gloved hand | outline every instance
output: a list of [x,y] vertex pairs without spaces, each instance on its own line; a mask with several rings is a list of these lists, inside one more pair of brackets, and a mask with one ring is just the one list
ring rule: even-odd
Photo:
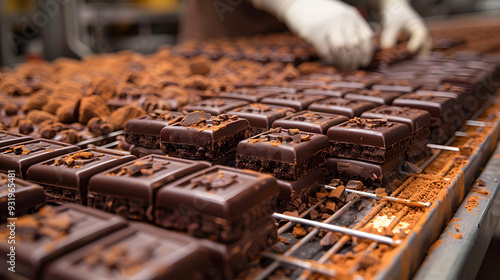
[[426,54],[430,51],[432,45],[428,29],[422,19],[410,5],[408,0],[380,0],[383,30],[381,36],[381,48],[392,48],[396,43],[399,32],[403,32],[410,36],[407,46],[409,52],[413,54],[415,53]]
[[252,0],[255,7],[265,10],[273,14],[286,23],[290,30],[306,40],[314,46],[318,54],[329,62],[342,69],[347,70],[352,70],[369,65],[373,57],[374,50],[373,39],[373,32],[368,24],[355,8],[342,2],[334,0]]

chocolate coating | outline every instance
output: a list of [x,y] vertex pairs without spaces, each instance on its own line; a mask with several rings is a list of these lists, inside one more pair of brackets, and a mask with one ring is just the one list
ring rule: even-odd
[[269,96],[281,93],[295,93],[289,91],[293,89],[277,87],[256,87],[254,88],[238,88],[230,92],[225,92],[220,94],[221,98],[226,98],[242,100],[254,103],[258,103],[262,99]]
[[447,97],[438,96],[422,95],[411,93],[401,96],[393,101],[393,105],[397,106],[414,108],[428,111],[433,117],[442,118],[447,112],[451,112],[453,110],[455,102],[453,98]]
[[344,96],[345,98],[363,101],[368,101],[374,103],[378,105],[384,105],[391,104],[394,99],[398,97],[403,93],[399,92],[391,91],[387,91],[371,90],[363,89],[361,90],[356,90],[352,92],[348,93]]
[[[42,188],[39,186],[14,177],[8,177],[8,175],[0,173],[0,223],[5,223],[9,217],[18,217],[26,214],[33,213],[45,205],[45,195]],[[9,198],[10,190],[14,190],[15,197]],[[15,201],[15,206],[11,205],[12,211],[9,208],[9,201]]]
[[163,127],[173,124],[182,120],[185,115],[179,112],[172,112],[157,110],[155,112],[151,113],[144,117],[130,120],[126,123],[124,131],[125,138],[128,143],[142,146],[148,148],[160,148],[160,143],[159,145],[161,131]]
[[407,107],[401,107],[384,105],[365,112],[360,116],[364,118],[375,119],[385,119],[391,122],[394,122],[406,124],[410,130],[412,134],[422,129],[430,126],[431,120],[430,114],[426,110],[415,109]]

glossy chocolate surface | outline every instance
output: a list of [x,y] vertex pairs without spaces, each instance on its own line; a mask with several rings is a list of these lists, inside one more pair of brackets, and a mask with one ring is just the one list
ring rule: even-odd
[[[57,207],[46,206],[37,213],[30,216],[25,216],[18,219],[16,223],[16,273],[30,279],[41,279],[42,269],[51,261],[65,254],[94,241],[112,232],[125,227],[125,220],[119,217],[100,211],[86,207],[74,204],[65,204]],[[8,235],[9,230],[5,225],[0,228],[1,239],[0,246],[0,252],[5,256],[10,250],[10,246],[5,239]],[[6,270],[7,262],[0,262],[0,269]]]
[[273,197],[277,196],[279,191],[275,178],[271,176],[256,172],[243,170],[221,166],[215,166],[210,168],[202,170],[168,185],[160,189],[157,196],[157,207],[168,208],[178,208],[182,210],[192,209],[192,211],[199,211],[208,215],[234,221],[235,220],[241,219],[242,215]]
[[49,191],[48,199],[54,201],[59,202],[59,200],[66,201],[78,200],[76,202],[86,205],[87,193],[87,188],[90,178],[97,173],[107,170],[116,166],[135,159],[135,156],[110,149],[96,148],[91,148],[62,156],[31,166],[27,173],[27,180],[36,182],[44,186],[44,188],[50,187],[54,189],[60,188],[74,190],[80,197],[66,197],[63,195],[60,197],[56,197]]
[[262,99],[269,96],[281,93],[295,93],[289,91],[293,89],[277,87],[256,87],[254,88],[238,88],[232,91],[228,92],[224,92],[219,95],[223,98],[226,98],[242,100],[254,103],[258,103]]
[[356,90],[352,92],[346,94],[344,97],[348,99],[352,99],[362,101],[366,101],[374,103],[378,105],[384,105],[391,104],[394,99],[398,97],[403,94],[401,92],[391,91],[386,91],[372,90],[363,89],[359,90]]
[[330,98],[320,101],[313,103],[307,108],[312,111],[323,112],[347,116],[348,118],[352,118],[356,116],[360,116],[364,112],[373,108],[376,107],[376,104],[367,101],[363,101],[341,98],[337,98],[333,97],[335,98]]
[[273,128],[273,129],[240,142],[237,147],[237,155],[256,157],[262,160],[267,160],[293,164],[301,163],[309,159],[315,154],[329,147],[328,139],[325,135],[300,131],[297,129],[291,129]]
[[328,130],[327,135],[331,142],[354,144],[359,145],[381,147],[381,148],[388,147],[403,140],[409,136],[410,131],[407,125],[399,123],[390,122],[379,119],[372,119],[356,118],[332,127]]
[[286,94],[279,94],[261,99],[261,103],[267,104],[271,104],[290,107],[295,109],[297,111],[307,109],[308,106],[314,102],[327,98],[327,96],[323,95],[310,95],[301,93],[297,93],[293,94],[288,93]]
[[157,190],[164,185],[205,168],[209,168],[209,164],[202,162],[155,155],[151,155],[146,157],[140,158],[104,172],[96,175],[91,178],[89,185],[89,195],[95,194],[104,195],[108,195],[116,197],[127,198],[135,200],[144,200],[152,204]]
[[1,131],[0,129],[0,147],[8,146],[11,145],[22,142],[25,142],[33,139],[32,137],[20,134],[8,132],[9,131]]
[[278,120],[273,123],[273,128],[280,127],[287,129],[298,129],[301,131],[314,133],[325,134],[328,129],[333,126],[349,120],[346,116],[326,113],[320,112],[306,111],[302,111],[284,118]]
[[212,98],[208,99],[189,104],[183,110],[188,111],[186,112],[203,111],[209,113],[213,115],[219,115],[227,112],[238,107],[244,106],[249,102],[241,100],[224,98]]
[[78,279],[172,279],[202,279],[209,276],[209,271],[212,264],[208,254],[195,239],[182,234],[143,224],[133,223],[127,227],[89,244],[61,258],[49,265],[45,274],[45,279],[61,280]]
[[423,110],[406,107],[401,107],[384,105],[365,112],[360,117],[371,119],[385,119],[391,122],[394,122],[406,124],[410,130],[410,133],[414,133],[422,128],[429,127],[431,122],[431,118],[429,113],[427,111]]
[[79,148],[75,146],[55,141],[42,139],[38,139],[7,146],[0,148],[0,171],[5,173],[9,170],[14,170],[16,175],[22,178],[26,178],[26,173],[29,167],[33,165],[41,162],[61,155],[79,150]]
[[372,86],[373,91],[374,90],[388,91],[409,92],[413,92],[422,86],[420,83],[413,82],[409,80],[399,79],[382,79]]
[[257,103],[253,103],[232,110],[227,113],[229,115],[236,115],[241,118],[247,119],[249,122],[251,127],[266,129],[269,129],[276,120],[284,117],[296,111],[292,107],[288,107],[266,104]]

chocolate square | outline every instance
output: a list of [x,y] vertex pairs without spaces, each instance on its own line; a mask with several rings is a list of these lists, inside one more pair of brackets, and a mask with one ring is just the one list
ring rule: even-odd
[[188,232],[192,235],[200,237],[212,237],[223,242],[232,242],[237,240],[254,227],[256,222],[270,216],[273,212],[273,207],[279,192],[276,180],[271,176],[265,175],[260,173],[221,166],[214,166],[178,180],[158,190],[155,217],[155,223],[160,226]]
[[247,119],[249,121],[251,129],[250,135],[252,136],[261,133],[266,130],[270,129],[272,125],[276,120],[284,117],[296,111],[295,109],[288,107],[273,105],[257,103],[253,103],[232,110],[227,113],[229,116],[236,115],[241,118]]
[[135,156],[115,150],[99,148],[91,148],[54,158],[44,162],[31,166],[27,173],[27,180],[33,181],[44,187],[48,202],[72,202],[86,205],[87,199],[87,189],[90,178],[94,175],[98,173],[135,159]]
[[322,165],[325,161],[326,150],[329,145],[327,137],[324,135],[300,131],[297,129],[289,129],[275,128],[266,132],[244,140],[239,143],[237,147],[236,164],[237,168],[249,169],[265,173],[269,173],[278,178],[289,180],[296,180],[302,176]]
[[[56,259],[64,255],[126,226],[125,219],[107,213],[86,207],[74,204],[65,204],[65,205],[53,207],[49,206],[44,207],[36,214],[21,217],[16,222],[16,273],[30,279],[42,279],[42,272],[47,265]],[[10,231],[6,224],[0,227],[0,251],[3,256],[7,255],[10,251],[10,244],[6,241]],[[7,271],[7,262],[0,262],[0,269]]]
[[42,139],[38,139],[7,146],[0,148],[0,172],[6,173],[10,170],[14,170],[16,176],[25,179],[28,168],[33,165],[41,162],[61,155],[79,150],[77,146],[67,144],[55,141]]
[[216,116],[212,116],[204,112],[191,112],[182,121],[173,125],[164,127],[161,133],[161,148],[164,154],[176,157],[190,159],[197,159],[214,161],[235,150],[238,142],[248,137],[249,131],[249,122],[245,119],[240,118],[237,116],[230,116],[223,114]]
[[120,166],[95,175],[90,179],[88,190],[88,206],[117,214],[132,220],[153,221],[153,212],[156,194],[159,188],[171,182],[210,166],[208,163],[155,155],[150,155],[124,164]]
[[364,160],[372,162],[381,163],[386,162],[393,158],[401,155],[409,148],[410,144],[409,139],[410,131],[407,125],[399,123],[390,122],[380,119],[373,119],[355,118],[343,123],[332,127],[327,131],[327,135],[330,140],[331,144],[329,151],[329,156]]
[[[232,91],[228,92],[224,92],[220,94],[220,97],[247,101],[249,102],[256,103],[260,102],[263,98],[280,93],[295,93],[293,89],[277,87],[259,87],[251,88],[245,87],[247,88],[238,88]],[[289,90],[293,90],[292,92]]]
[[348,99],[352,99],[356,100],[372,102],[378,105],[386,105],[391,104],[394,99],[402,95],[402,92],[390,91],[371,90],[365,89],[356,90],[346,94],[344,97]]
[[147,148],[157,149],[160,148],[160,134],[163,127],[173,124],[182,120],[185,115],[179,112],[173,112],[158,110],[157,110],[143,117],[130,120],[126,123],[124,131],[125,139],[127,143],[141,146]]
[[201,245],[194,238],[148,225],[136,223],[132,223],[131,225],[96,241],[92,242],[81,248],[55,261],[48,266],[44,274],[47,279],[72,279],[77,280],[94,279],[202,279],[211,277],[213,263],[207,251],[202,249]]

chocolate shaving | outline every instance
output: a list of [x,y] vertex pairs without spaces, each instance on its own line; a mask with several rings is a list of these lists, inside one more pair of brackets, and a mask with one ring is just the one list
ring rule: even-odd
[[212,175],[205,175],[191,180],[192,185],[191,186],[192,189],[200,187],[204,188],[208,191],[215,189],[225,188],[231,185],[237,181],[237,174],[226,174],[221,171],[216,176]]
[[193,126],[206,121],[211,118],[211,115],[202,111],[196,111],[194,112],[188,113],[185,118],[181,121],[181,125],[185,127]]
[[[67,165],[69,167],[78,168],[85,165],[86,164],[97,159],[95,155],[91,152],[87,152],[83,151],[72,154],[64,156],[55,160],[54,163],[55,166]],[[96,156],[99,157],[104,156],[103,154],[100,154]]]

